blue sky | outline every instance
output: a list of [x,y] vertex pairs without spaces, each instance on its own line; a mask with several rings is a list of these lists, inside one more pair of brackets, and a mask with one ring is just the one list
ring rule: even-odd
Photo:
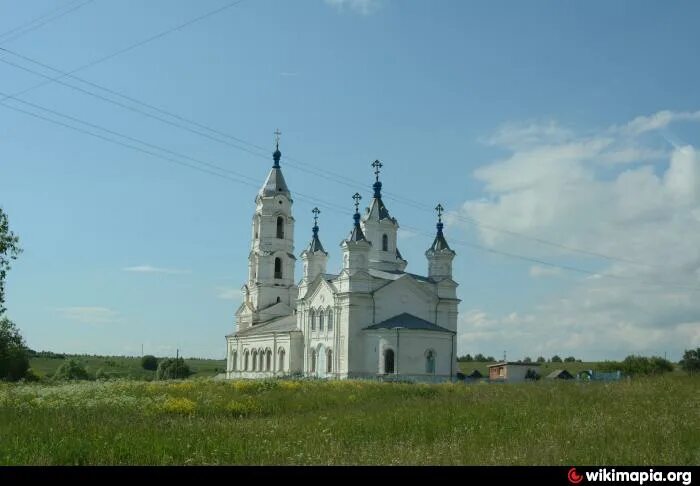
[[[124,354],[171,354],[179,347],[186,356],[222,357],[246,272],[254,194],[270,168],[274,129],[282,130],[282,167],[295,200],[297,254],[309,242],[313,204],[320,206],[321,239],[330,254],[329,271],[339,268],[339,244],[351,227],[352,193],[371,198],[371,161],[382,159],[386,203],[403,228],[399,244],[411,272],[422,273],[436,218],[430,210],[439,201],[448,209],[446,236],[456,251],[455,274],[461,299],[459,351],[509,357],[571,355],[588,359],[621,358],[631,353],[663,354],[678,360],[686,347],[700,345],[700,165],[698,125],[700,121],[699,6],[696,2],[497,2],[362,0],[246,1],[79,72],[74,75],[266,149],[260,149],[217,135],[220,143],[53,82],[18,96],[0,104],[0,202],[25,250],[8,275],[7,309],[32,348],[68,352]],[[53,72],[28,59],[68,72],[228,4],[224,1],[16,1],[0,0],[0,48],[0,84],[0,99],[40,83]],[[41,113],[43,107],[244,175],[256,183],[244,184],[185,167],[14,111],[7,106]],[[16,37],[4,33],[49,11],[81,5],[78,9]],[[69,77],[59,81],[118,99]],[[576,272],[536,263],[533,259],[590,272]],[[520,259],[489,252],[483,248],[527,258]],[[319,169],[335,176],[318,177]]]

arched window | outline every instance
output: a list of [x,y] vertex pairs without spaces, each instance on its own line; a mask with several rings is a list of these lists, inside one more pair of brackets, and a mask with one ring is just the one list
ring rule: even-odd
[[281,298],[278,296],[276,299],[276,303],[280,303],[281,302]]
[[316,328],[316,320],[315,311],[312,309],[310,312],[310,317],[311,329],[313,332]]
[[235,350],[232,355],[232,370],[235,371],[237,370],[237,353]]
[[326,371],[327,373],[331,373],[332,371],[332,350],[329,349],[327,352],[326,361]]
[[259,371],[263,371],[264,357],[264,351],[261,349],[259,352],[259,362],[258,369]]
[[430,374],[434,374],[435,372],[435,354],[433,350],[428,350],[426,353],[426,363],[425,365],[426,369],[426,373]]
[[272,369],[271,358],[272,360],[272,354],[271,350],[268,349],[266,353],[266,371],[271,371]]
[[282,261],[278,256],[276,259],[275,257],[274,268],[274,278],[279,279],[283,278],[282,269]]
[[312,373],[316,371],[316,352],[317,351],[313,350],[311,352],[311,371]]
[[244,371],[248,371],[249,365],[249,352],[246,350],[244,353],[244,358],[243,369]]
[[328,331],[332,331],[333,329],[333,314],[332,309],[328,309],[327,318],[327,327]]
[[280,348],[278,352],[278,371],[283,372],[284,370],[284,366],[285,352],[284,348]]
[[322,310],[319,310],[318,314],[319,324],[319,331],[323,331],[324,329],[324,315]]
[[388,251],[388,237],[385,233],[382,237],[382,250],[384,251]]
[[276,235],[278,239],[284,239],[284,218],[280,216],[280,217],[277,218],[276,231]]
[[252,365],[251,369],[252,371],[256,371],[257,361],[257,351],[253,350],[252,355]]
[[394,351],[391,349],[386,349],[384,353],[384,373],[388,374],[390,373],[394,373]]

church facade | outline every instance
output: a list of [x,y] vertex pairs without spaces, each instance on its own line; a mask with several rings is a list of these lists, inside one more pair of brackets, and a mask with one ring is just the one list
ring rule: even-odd
[[303,376],[325,378],[409,377],[418,381],[448,380],[457,373],[456,338],[459,299],[456,294],[457,283],[451,278],[454,255],[443,234],[442,207],[438,205],[437,233],[432,244],[425,253],[427,260],[427,276],[404,272],[407,265],[397,246],[398,221],[392,217],[382,199],[379,176],[380,162],[374,161],[375,177],[372,202],[361,216],[359,209],[360,194],[354,194],[355,212],[348,236],[341,241],[342,267],[338,273],[327,273],[328,254],[321,242],[318,223],[319,210],[315,207],[311,240],[300,255],[303,265],[303,275],[298,283],[294,278],[295,269],[293,200],[280,166],[279,143],[273,155],[274,164],[256,197],[252,225],[247,281],[242,289],[242,302],[236,312],[235,332],[226,336],[227,352],[227,378],[261,378],[277,376]]

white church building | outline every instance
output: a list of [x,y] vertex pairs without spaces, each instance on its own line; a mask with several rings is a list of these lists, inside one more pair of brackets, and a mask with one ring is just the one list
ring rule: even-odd
[[439,204],[436,237],[426,252],[427,276],[404,272],[407,265],[397,246],[398,221],[392,217],[382,199],[379,176],[380,162],[374,161],[375,176],[373,200],[362,216],[359,212],[360,194],[354,194],[355,211],[348,235],[340,244],[342,267],[338,273],[327,273],[328,253],[322,244],[318,224],[319,209],[315,208],[311,240],[300,254],[303,264],[303,275],[298,283],[295,278],[293,198],[280,167],[279,141],[273,156],[274,164],[255,199],[247,280],[242,289],[242,303],[235,313],[236,323],[235,332],[226,336],[227,352],[227,378],[260,378],[278,376],[300,376],[326,378],[406,378],[421,381],[438,381],[452,378],[457,372],[456,337],[459,299],[456,294],[457,283],[452,279],[452,263],[455,256],[443,235],[442,208]]

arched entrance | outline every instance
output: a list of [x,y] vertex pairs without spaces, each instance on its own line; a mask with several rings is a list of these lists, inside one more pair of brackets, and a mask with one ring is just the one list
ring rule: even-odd
[[384,374],[393,374],[395,371],[395,359],[394,350],[387,348],[384,352]]

